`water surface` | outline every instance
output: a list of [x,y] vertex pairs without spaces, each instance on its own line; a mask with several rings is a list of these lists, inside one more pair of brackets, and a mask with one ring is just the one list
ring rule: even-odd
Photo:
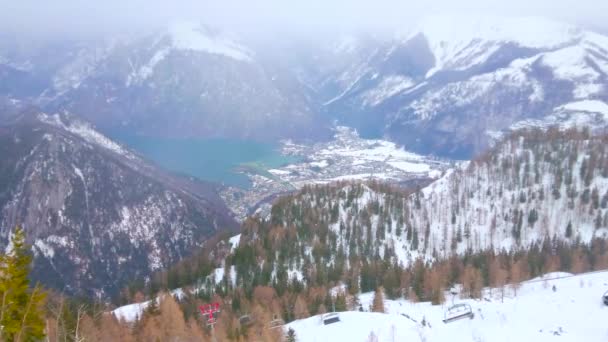
[[111,137],[137,151],[149,159],[157,163],[164,168],[196,177],[202,180],[210,181],[243,188],[247,188],[251,185],[249,179],[240,171],[244,169],[263,173],[266,169],[274,168],[297,161],[294,157],[284,156],[280,153],[279,146],[271,144],[246,140],[230,139],[183,139],[148,137],[122,133],[109,133]]

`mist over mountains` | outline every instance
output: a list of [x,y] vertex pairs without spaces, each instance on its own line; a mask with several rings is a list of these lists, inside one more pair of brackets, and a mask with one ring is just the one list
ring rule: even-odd
[[[6,33],[0,45],[0,116],[4,140],[1,214],[2,230],[0,241],[6,245],[12,225],[23,223],[36,254],[36,268],[47,285],[77,293],[85,291],[107,295],[129,280],[108,278],[115,272],[131,273],[127,276],[143,278],[182,259],[218,233],[238,227],[220,194],[221,187],[167,172],[102,134],[123,131],[137,136],[179,139],[227,138],[258,142],[315,144],[332,140],[335,126],[349,126],[364,138],[384,139],[422,155],[460,160],[470,159],[499,143],[515,129],[585,126],[595,132],[604,129],[608,121],[608,36],[584,27],[540,17],[455,15],[428,16],[409,28],[381,34],[358,32],[313,39],[277,33],[276,40],[259,41],[194,21],[175,21],[158,29],[91,37],[22,41]],[[509,240],[507,227],[499,237]],[[550,234],[563,234],[561,227]]]
[[85,43],[63,42],[24,50],[10,43],[0,50],[2,104],[10,109],[30,102],[49,112],[66,110],[86,118],[104,131],[125,130],[148,136],[181,137],[228,137],[272,141],[287,139],[315,141],[331,138],[329,130],[335,122],[355,128],[366,137],[388,137],[415,152],[462,159],[469,158],[484,150],[502,133],[515,127],[584,124],[596,127],[605,124],[607,94],[606,85],[608,40],[606,36],[576,26],[538,17],[484,17],[460,15],[430,16],[408,31],[387,35],[352,34],[324,40],[322,44],[297,40],[270,44],[247,43],[224,32],[192,22],[177,22],[158,32],[124,37],[117,36]]

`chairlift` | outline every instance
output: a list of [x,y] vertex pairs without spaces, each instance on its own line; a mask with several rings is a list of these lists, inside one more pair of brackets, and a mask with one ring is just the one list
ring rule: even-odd
[[239,319],[239,322],[241,326],[248,326],[252,324],[253,324],[253,318],[248,314],[244,314],[246,315],[242,315]]
[[606,305],[608,305],[608,291],[606,291],[603,296],[603,303]]
[[333,312],[323,315],[323,324],[326,325],[332,324],[335,323],[340,322],[340,318],[338,313],[336,312]]
[[445,311],[443,322],[446,323],[450,323],[457,320],[465,318],[474,319],[474,314],[469,304],[455,304],[447,309],[446,313]]

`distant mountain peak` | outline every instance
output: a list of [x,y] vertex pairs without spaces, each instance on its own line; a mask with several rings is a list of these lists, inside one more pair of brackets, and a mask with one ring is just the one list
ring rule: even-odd
[[198,51],[225,56],[236,60],[248,62],[252,60],[253,52],[243,46],[240,45],[232,39],[218,31],[199,23],[193,22],[184,21],[180,22],[174,22],[169,25],[167,31],[172,43],[172,47],[179,50],[187,50]]
[[540,17],[518,17],[496,16],[462,15],[436,15],[423,18],[408,38],[412,38],[418,35],[423,35],[427,41],[430,49],[435,58],[435,68],[431,69],[426,76],[430,76],[439,70],[446,69],[460,69],[484,61],[504,44],[509,43],[525,48],[543,50],[554,49],[572,44],[580,40],[584,35],[585,31],[575,26]]
[[442,14],[424,17],[419,23],[413,34],[422,33],[434,43],[453,44],[457,42],[470,41],[476,39],[501,42],[516,42],[526,47],[535,48],[550,48],[557,47],[581,38],[584,32],[580,27],[542,17],[536,17],[532,16],[522,17],[487,15],[452,15]]

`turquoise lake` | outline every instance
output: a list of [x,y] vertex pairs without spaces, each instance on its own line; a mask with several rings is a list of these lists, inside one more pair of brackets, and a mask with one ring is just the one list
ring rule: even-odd
[[163,167],[169,170],[193,176],[203,180],[244,188],[249,188],[251,184],[247,176],[237,171],[244,168],[255,172],[264,173],[267,169],[279,167],[297,161],[296,157],[282,156],[277,145],[244,140],[228,139],[176,139],[147,137],[125,134],[109,133],[110,137],[128,146]]

